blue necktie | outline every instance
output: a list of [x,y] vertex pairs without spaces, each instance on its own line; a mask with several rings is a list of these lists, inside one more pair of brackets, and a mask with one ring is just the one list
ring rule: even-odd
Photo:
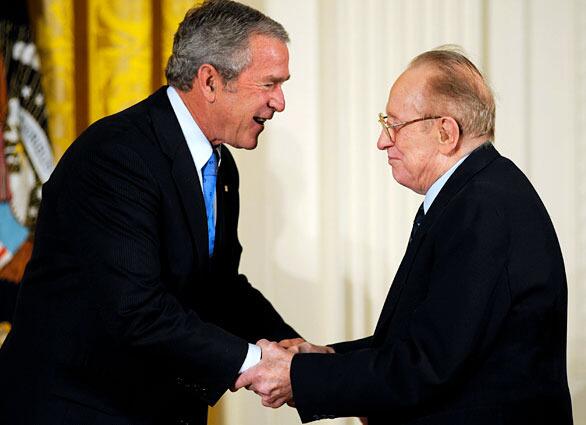
[[206,209],[209,247],[209,256],[211,257],[214,251],[215,233],[214,201],[214,197],[216,192],[216,187],[218,163],[217,152],[213,150],[212,154],[202,169],[203,187],[203,193]]

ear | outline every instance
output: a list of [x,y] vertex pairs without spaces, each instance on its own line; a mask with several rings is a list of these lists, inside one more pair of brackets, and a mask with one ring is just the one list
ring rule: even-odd
[[460,131],[459,126],[457,122],[454,118],[450,117],[443,117],[439,120],[440,122],[439,135],[439,149],[442,154],[448,156],[454,152],[457,148],[460,137]]
[[207,64],[200,65],[200,67],[194,80],[193,85],[198,87],[206,100],[212,104],[215,100],[218,92],[222,83],[222,79],[219,73],[213,65]]

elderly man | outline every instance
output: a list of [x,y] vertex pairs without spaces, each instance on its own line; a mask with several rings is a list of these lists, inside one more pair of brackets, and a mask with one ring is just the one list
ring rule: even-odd
[[260,360],[260,350],[254,343],[261,338],[278,339],[299,337],[297,333],[283,321],[271,305],[238,271],[241,248],[237,236],[239,207],[237,167],[225,143],[237,148],[254,149],[267,121],[286,107],[281,85],[289,78],[287,36],[283,26],[251,8],[229,0],[211,0],[188,12],[175,35],[173,51],[166,70],[169,85],[133,107],[95,123],[72,144],[45,186],[36,234],[35,249],[21,287],[12,330],[0,354],[0,424],[84,424],[206,424],[207,406],[215,403],[235,381],[239,372]]
[[240,377],[236,387],[245,385],[262,395],[264,405],[276,407],[285,402],[295,404],[303,422],[342,416],[367,416],[369,424],[450,424],[571,424],[572,418],[566,371],[566,339],[567,287],[562,257],[553,225],[537,193],[520,170],[493,148],[495,107],[492,93],[478,69],[462,54],[449,49],[439,49],[418,55],[391,88],[385,115],[379,116],[383,127],[377,147],[385,151],[396,182],[426,197],[415,218],[409,244],[391,287],[373,335],[363,339],[322,347],[298,340],[281,342],[299,354],[294,355],[273,343],[262,341],[263,361]]

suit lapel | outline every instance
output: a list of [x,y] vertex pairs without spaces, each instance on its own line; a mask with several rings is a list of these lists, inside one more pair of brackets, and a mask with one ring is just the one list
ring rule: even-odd
[[163,151],[170,158],[173,178],[177,187],[184,211],[197,251],[197,257],[201,265],[209,261],[208,252],[208,237],[205,204],[201,187],[192,157],[176,117],[166,94],[166,87],[162,87],[149,98],[150,102],[149,112],[154,131]]
[[424,229],[420,228],[413,239],[408,245],[406,251],[398,269],[392,284],[389,290],[374,333],[375,344],[379,337],[384,335],[384,330],[392,317],[406,283],[408,275],[417,252],[425,236]]
[[184,143],[178,150],[173,162],[172,169],[172,173],[179,192],[190,229],[194,238],[198,253],[198,257],[200,264],[204,264],[209,260],[208,249],[208,235],[205,203],[202,192],[196,169],[186,143]]
[[[225,198],[224,183],[225,179],[223,170],[226,168],[220,164],[218,171],[216,189],[216,232],[215,251],[215,255],[219,255],[225,244],[224,236],[225,230]],[[225,158],[225,149],[222,145],[221,149],[222,151],[222,158]]]
[[407,248],[388,293],[375,330],[374,343],[385,337],[386,331],[391,321],[406,283],[414,260],[422,243],[431,227],[447,206],[452,198],[456,195],[471,178],[500,156],[492,144],[479,146],[458,168],[448,180],[432,204],[414,238]]

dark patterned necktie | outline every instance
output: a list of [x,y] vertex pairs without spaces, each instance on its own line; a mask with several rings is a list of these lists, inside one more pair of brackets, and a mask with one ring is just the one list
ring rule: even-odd
[[409,240],[409,243],[411,243],[420,227],[424,219],[425,215],[423,202],[418,210],[413,222],[413,226],[411,232]]

